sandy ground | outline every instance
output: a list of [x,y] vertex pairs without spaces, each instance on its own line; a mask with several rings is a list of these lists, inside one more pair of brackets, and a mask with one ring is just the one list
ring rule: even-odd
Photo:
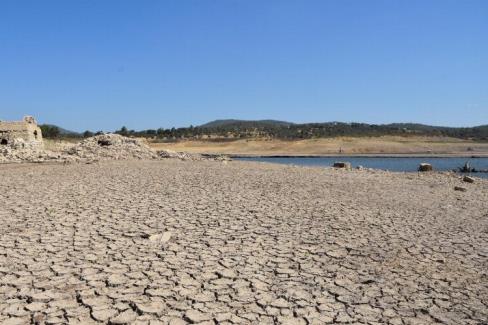
[[[168,324],[316,324],[339,323],[398,324],[486,324],[488,319],[488,181],[478,180],[472,184],[464,183],[455,175],[390,173],[378,171],[349,171],[233,161],[228,163],[165,160],[59,165],[0,165],[0,324],[52,323]],[[464,186],[467,192],[454,191],[454,186]]]
[[242,140],[223,142],[193,141],[182,141],[174,143],[149,143],[153,149],[168,149],[178,151],[184,151],[200,153],[219,153],[237,155],[356,155],[396,155],[401,154],[410,156],[415,155],[423,155],[488,156],[488,142],[482,143],[478,142],[464,141],[459,139],[436,137],[402,137],[387,136],[383,137],[361,137],[355,138],[349,137],[293,141],[267,140]]

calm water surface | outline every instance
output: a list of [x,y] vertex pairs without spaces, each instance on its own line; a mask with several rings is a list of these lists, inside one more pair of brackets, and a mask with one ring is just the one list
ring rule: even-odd
[[[280,157],[265,157],[254,157],[236,158],[239,160],[264,162],[299,165],[310,166],[330,166],[337,161],[346,161],[351,163],[353,167],[362,166],[368,168],[372,168],[393,171],[413,172],[417,171],[419,164],[423,162],[431,163],[436,171],[444,171],[453,170],[463,166],[467,161],[476,169],[480,169],[488,170],[488,158],[465,158],[467,157],[431,158],[403,157],[338,157],[319,157],[315,158],[307,157],[296,158]],[[488,173],[474,173],[473,176],[479,177],[488,178]]]

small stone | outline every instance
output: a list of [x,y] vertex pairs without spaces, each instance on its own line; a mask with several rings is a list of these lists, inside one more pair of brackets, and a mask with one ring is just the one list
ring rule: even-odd
[[454,189],[455,191],[459,191],[466,192],[467,190],[466,188],[458,186],[455,186]]
[[463,179],[464,182],[473,183],[474,183],[475,179],[472,177],[468,176],[464,176]]
[[168,242],[171,238],[172,235],[171,232],[164,232],[161,234],[157,234],[149,235],[149,240],[155,242],[164,243]]

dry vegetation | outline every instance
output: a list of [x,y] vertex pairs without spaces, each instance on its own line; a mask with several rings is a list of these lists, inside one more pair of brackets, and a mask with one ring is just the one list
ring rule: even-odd
[[382,137],[344,137],[288,141],[280,140],[267,140],[261,139],[214,142],[204,141],[180,141],[173,143],[149,143],[153,149],[167,149],[199,153],[216,153],[240,155],[331,155],[344,154],[349,155],[362,154],[373,155],[377,154],[382,155],[396,154],[415,155],[470,155],[488,156],[488,142],[478,142],[442,137],[416,137],[384,136]]

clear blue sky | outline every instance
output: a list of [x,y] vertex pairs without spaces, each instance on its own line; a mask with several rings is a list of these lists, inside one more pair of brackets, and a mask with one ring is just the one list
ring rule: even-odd
[[35,115],[40,122],[57,124],[72,130],[113,130],[123,125],[135,129],[195,125],[219,118],[265,119],[269,118],[296,122],[331,121],[382,123],[395,122],[417,122],[436,125],[465,126],[488,124],[488,0],[354,1],[217,0],[131,1],[115,0],[41,1],[1,0],[0,5],[0,119],[19,119],[25,114]]

